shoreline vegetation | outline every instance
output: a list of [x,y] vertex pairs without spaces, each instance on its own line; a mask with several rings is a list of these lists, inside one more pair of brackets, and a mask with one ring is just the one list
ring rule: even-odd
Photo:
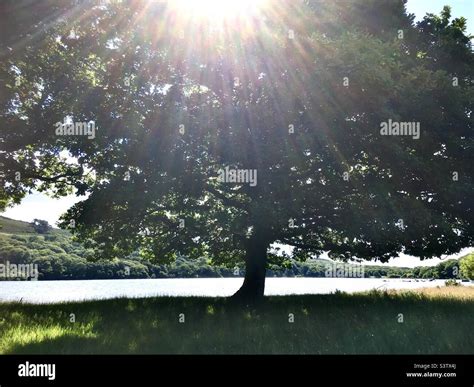
[[[90,260],[92,252],[79,243],[75,242],[69,232],[57,229],[51,229],[44,233],[38,233],[30,223],[10,219],[0,216],[0,264],[7,265],[13,264],[38,265],[38,280],[123,279],[168,278],[214,278],[241,277],[245,271],[242,263],[231,267],[215,265],[210,258],[204,257],[194,260],[181,256],[173,262],[166,264],[155,264],[141,258],[137,253],[124,258],[112,260]],[[274,256],[275,263],[270,263],[267,272],[267,277],[331,277],[380,278],[433,279],[459,279],[459,261],[454,259],[444,261],[436,266],[408,268],[370,265],[348,264],[322,259],[316,259],[304,261],[287,260],[282,263],[281,258]],[[5,278],[0,276],[0,280],[12,280]]]
[[160,353],[167,354],[254,354],[470,354],[474,353],[474,287],[440,287],[405,291],[373,291],[350,294],[339,292],[327,295],[287,296],[266,297],[258,308],[237,308],[224,298],[191,297],[131,299],[123,298],[108,300],[36,305],[19,303],[0,303],[0,354],[142,354]]

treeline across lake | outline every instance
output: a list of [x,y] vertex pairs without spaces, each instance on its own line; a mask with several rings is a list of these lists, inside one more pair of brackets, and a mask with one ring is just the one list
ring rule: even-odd
[[[0,264],[37,264],[39,280],[89,279],[174,278],[223,277],[243,276],[243,267],[229,267],[213,265],[210,258],[204,257],[194,260],[179,256],[174,262],[167,264],[155,264],[142,259],[137,253],[125,258],[112,260],[90,260],[94,253],[73,240],[68,232],[60,230],[47,230],[43,233],[39,233],[27,223],[0,217],[0,223],[3,227],[0,231]],[[347,276],[347,273],[357,273],[366,278],[370,277],[442,279],[459,278],[459,262],[455,260],[447,260],[433,267],[404,268],[370,265],[364,265],[362,272],[360,266],[339,263],[335,265],[332,261],[320,259],[302,262],[289,260],[282,266],[271,264],[266,275],[270,277],[316,277]],[[0,280],[7,279],[0,276]]]

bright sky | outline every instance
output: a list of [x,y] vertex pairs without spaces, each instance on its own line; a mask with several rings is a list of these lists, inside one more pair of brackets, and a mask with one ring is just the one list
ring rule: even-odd
[[[35,193],[25,198],[21,204],[9,209],[0,215],[10,218],[30,222],[35,218],[43,219],[54,225],[62,214],[76,202],[81,199],[72,196],[59,199],[52,199],[43,194]],[[426,13],[432,13],[439,14],[444,5],[451,5],[452,17],[458,17],[463,16],[468,19],[467,27],[467,32],[474,35],[474,0],[409,0],[407,4],[408,13],[414,13],[416,17],[416,21],[421,20]],[[435,265],[441,261],[440,259],[433,259],[422,261],[406,255],[402,255],[401,257],[392,259],[389,264],[395,266],[405,266],[407,267]],[[465,249],[460,253],[448,258],[457,258],[474,250],[474,248]],[[370,262],[367,264],[374,264],[374,262]]]
[[35,193],[28,196],[23,200],[21,204],[8,209],[3,213],[1,215],[9,218],[31,222],[34,218],[46,220],[51,224],[55,225],[61,215],[65,212],[76,202],[80,200],[74,196],[70,196],[59,199],[52,199],[41,193]]

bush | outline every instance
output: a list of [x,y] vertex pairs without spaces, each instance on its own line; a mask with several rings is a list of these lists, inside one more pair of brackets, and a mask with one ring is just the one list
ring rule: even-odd
[[454,279],[449,279],[445,281],[445,286],[460,286],[460,283],[458,282]]
[[27,238],[24,237],[19,235],[13,235],[10,237],[13,241],[14,240],[25,243],[27,242]]
[[471,280],[474,280],[474,253],[471,253],[461,259],[460,262],[461,275],[465,278],[467,278]]

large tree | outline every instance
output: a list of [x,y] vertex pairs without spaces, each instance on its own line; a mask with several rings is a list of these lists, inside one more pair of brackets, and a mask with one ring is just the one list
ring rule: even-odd
[[[136,251],[149,259],[173,260],[177,254],[211,257],[214,262],[231,264],[245,260],[245,281],[237,295],[251,300],[263,296],[269,248],[273,243],[294,246],[294,257],[302,259],[327,250],[331,257],[344,260],[354,258],[387,260],[401,252],[424,258],[457,252],[473,243],[472,206],[473,170],[472,159],[473,58],[464,18],[451,20],[448,7],[441,16],[429,15],[416,26],[401,0],[287,1],[261,2],[257,8],[212,18],[183,2],[125,1],[93,6],[96,2],[50,2],[49,9],[18,0],[4,2],[4,33],[1,44],[0,199],[4,205],[19,201],[31,189],[48,190],[59,196],[74,193],[87,196],[68,211],[61,224],[103,257],[117,257]],[[419,135],[386,135],[380,128],[393,122],[419,125]],[[88,135],[59,135],[57,122],[93,124]],[[239,182],[219,178],[225,168],[249,179]],[[29,23],[25,11],[38,19]]]

